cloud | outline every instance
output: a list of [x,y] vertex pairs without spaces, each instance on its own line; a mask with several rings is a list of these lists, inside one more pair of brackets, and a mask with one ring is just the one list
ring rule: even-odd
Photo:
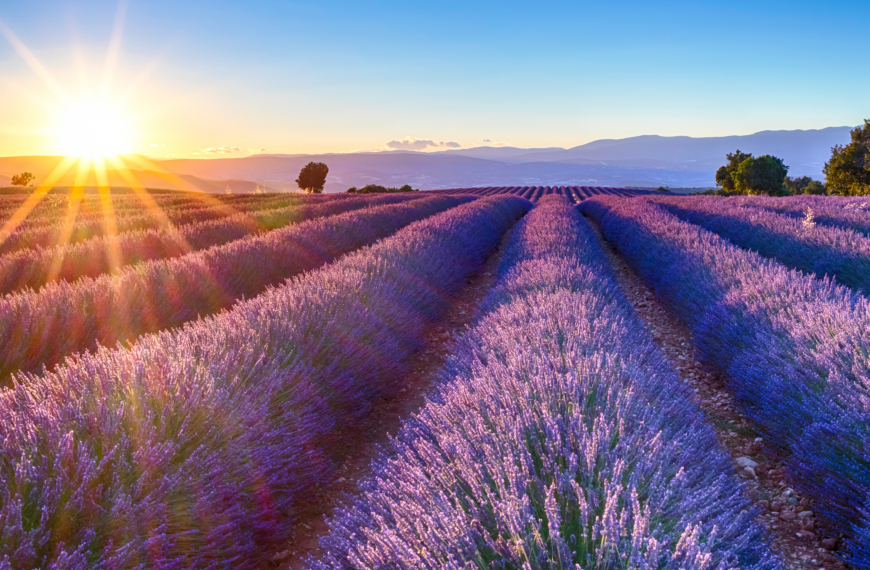
[[160,145],[156,143],[151,143],[150,146],[153,147],[157,147]]
[[385,147],[391,150],[410,150],[421,151],[430,148],[460,148],[461,144],[454,142],[437,142],[425,139],[419,139],[412,137],[408,137],[400,140],[393,140],[386,143]]
[[230,154],[228,155],[237,154],[255,154],[259,152],[266,152],[266,148],[248,148],[225,146],[220,146],[216,147],[208,147],[192,153],[194,155],[217,155]]
[[192,154],[206,154],[210,155],[219,154],[232,154],[242,152],[239,147],[222,146],[218,147],[208,147],[199,151]]
[[483,142],[488,143],[492,142],[491,141],[490,139],[484,139]]
[[176,158],[176,155],[171,153],[166,155],[166,158]]

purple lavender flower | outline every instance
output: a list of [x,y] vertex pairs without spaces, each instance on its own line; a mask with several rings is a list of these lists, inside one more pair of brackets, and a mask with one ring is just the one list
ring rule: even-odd
[[655,346],[613,280],[607,261],[588,225],[565,197],[545,196],[514,231],[499,272],[502,278],[483,304],[484,312],[473,329],[458,341],[442,373],[440,386],[420,413],[408,421],[375,467],[375,475],[362,483],[360,495],[332,518],[322,560],[310,561],[311,569],[426,568],[780,568],[753,519],[755,514],[725,454],[688,391]]

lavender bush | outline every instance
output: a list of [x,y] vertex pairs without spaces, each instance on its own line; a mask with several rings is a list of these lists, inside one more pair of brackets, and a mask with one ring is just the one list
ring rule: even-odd
[[[144,203],[132,204],[122,210],[114,210],[110,216],[98,207],[92,212],[83,212],[81,207],[67,212],[67,207],[52,209],[36,214],[32,212],[12,229],[0,233],[0,255],[15,252],[22,249],[47,248],[79,242],[97,237],[151,229],[159,229],[227,218],[245,212],[251,213],[276,208],[282,208],[296,204],[317,204],[328,200],[297,197],[291,196],[287,197],[259,196],[253,202],[235,202],[228,204],[212,199],[207,202],[198,201],[192,204],[168,206],[157,203],[155,208]],[[67,214],[71,217],[67,223]]]
[[814,507],[849,537],[852,556],[849,560],[858,568],[870,568],[870,520],[865,502],[870,495],[870,453],[866,445],[870,430],[870,303],[866,298],[827,279],[813,278],[733,245],[713,233],[687,223],[646,201],[602,198],[582,203],[582,210],[599,221],[603,233],[635,267],[640,274],[692,329],[703,359],[725,374],[738,401],[769,443],[781,449],[793,483],[816,502]]
[[239,213],[233,216],[175,227],[126,232],[117,235],[103,236],[52,248],[27,249],[0,257],[0,295],[25,288],[37,289],[49,282],[57,280],[73,281],[82,277],[96,277],[104,273],[117,272],[124,266],[155,259],[168,259],[311,219],[374,205],[382,205],[408,201],[407,196],[366,196],[317,204],[306,202],[281,208]]
[[443,382],[424,409],[406,423],[394,441],[395,453],[381,457],[373,477],[362,483],[360,496],[330,521],[331,532],[323,541],[324,557],[309,564],[312,569],[634,568],[779,568],[753,518],[754,512],[732,470],[731,464],[685,387],[649,338],[610,274],[604,256],[587,225],[564,197],[548,196],[517,226],[500,268],[501,279],[484,303],[485,316],[457,343],[441,377]]
[[443,194],[454,195],[471,195],[486,196],[507,194],[520,196],[535,201],[546,195],[554,194],[567,196],[578,201],[590,196],[600,194],[626,196],[653,195],[661,193],[647,190],[624,188],[574,186],[527,186],[525,187],[491,187],[461,188],[431,191]]
[[738,246],[755,251],[766,257],[773,258],[788,266],[821,277],[830,276],[839,283],[867,295],[870,291],[870,238],[852,230],[848,230],[817,223],[814,209],[808,207],[800,218],[783,215],[757,207],[746,206],[743,200],[712,197],[691,198],[681,197],[668,199],[655,199],[658,203],[681,219],[700,226],[721,236]]
[[[424,330],[448,308],[447,296],[464,286],[467,276],[481,266],[506,229],[531,206],[519,198],[481,199],[407,227],[395,236],[238,305],[231,311],[190,324],[177,331],[148,335],[131,347],[82,355],[42,378],[27,377],[0,398],[0,568],[262,568],[273,547],[289,539],[287,528],[314,490],[328,485],[340,457],[342,435],[367,413],[374,398],[399,391],[410,357],[422,347]],[[406,220],[408,211],[456,202],[456,198],[435,197],[375,210]]]
[[803,218],[808,207],[813,210],[816,222],[825,225],[858,232],[870,237],[870,201],[866,196],[846,197],[810,196],[812,195],[783,198],[760,197],[756,196],[743,198],[747,204],[798,218]]
[[[0,373],[7,375],[18,370],[35,372],[44,366],[53,366],[69,354],[134,339],[142,334],[169,328],[228,307],[243,297],[250,298],[296,274],[315,268],[341,255],[382,238],[408,224],[472,199],[455,197],[433,197],[406,203],[356,210],[352,199],[339,202],[347,209],[355,211],[313,220],[257,236],[253,236],[170,260],[154,260],[126,268],[120,274],[81,279],[74,283],[59,281],[51,283],[39,291],[15,293],[0,299],[0,344],[4,349],[0,356]],[[336,213],[333,204],[320,205],[324,213]]]

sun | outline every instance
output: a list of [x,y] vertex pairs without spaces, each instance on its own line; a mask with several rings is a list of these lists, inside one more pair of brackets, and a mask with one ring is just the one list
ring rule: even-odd
[[54,135],[56,148],[65,155],[92,159],[129,153],[132,146],[130,142],[131,136],[129,122],[122,112],[110,105],[93,101],[67,106],[61,111]]

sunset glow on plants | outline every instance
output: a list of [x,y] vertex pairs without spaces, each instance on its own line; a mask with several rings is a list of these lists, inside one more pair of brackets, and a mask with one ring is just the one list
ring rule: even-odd
[[870,61],[865,57],[868,2],[587,2],[411,2],[164,0],[0,1],[0,570],[870,570]]

